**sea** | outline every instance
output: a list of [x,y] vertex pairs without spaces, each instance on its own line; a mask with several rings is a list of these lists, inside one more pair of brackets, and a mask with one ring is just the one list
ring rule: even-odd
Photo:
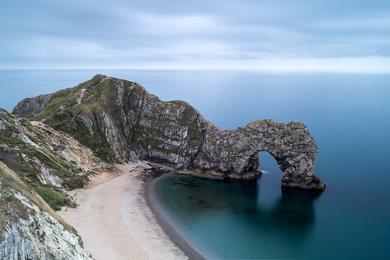
[[165,100],[184,100],[190,103],[219,128],[230,129],[245,125],[252,120],[270,118],[278,122],[298,120],[306,124],[316,141],[319,149],[315,172],[328,186],[322,194],[299,190],[282,189],[280,185],[281,172],[272,156],[264,152],[260,153],[260,169],[264,174],[256,181],[217,181],[185,176],[168,176],[159,179],[154,186],[157,202],[171,224],[195,250],[215,259],[390,259],[390,74],[296,73],[267,73],[248,71],[214,71],[72,70],[0,70],[0,107],[10,111],[23,98],[74,86],[98,73],[123,78],[140,83],[150,92]]

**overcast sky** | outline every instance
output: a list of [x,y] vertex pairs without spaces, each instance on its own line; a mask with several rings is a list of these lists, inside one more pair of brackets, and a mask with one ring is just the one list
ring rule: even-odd
[[390,0],[325,0],[279,1],[241,0],[237,1],[229,0],[182,0],[162,1],[140,0],[136,1],[126,0],[68,0],[64,1],[36,0],[0,0],[0,68],[50,68],[177,69],[233,69],[278,70],[385,71],[390,73]]

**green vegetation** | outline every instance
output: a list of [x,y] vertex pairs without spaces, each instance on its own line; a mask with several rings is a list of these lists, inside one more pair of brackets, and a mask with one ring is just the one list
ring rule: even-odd
[[[71,135],[81,143],[94,151],[98,157],[111,164],[115,159],[109,145],[106,140],[105,133],[101,133],[102,120],[103,120],[101,111],[104,109],[112,117],[116,118],[116,122],[120,122],[118,107],[116,103],[117,96],[115,91],[113,91],[109,81],[105,81],[101,84],[94,84],[96,79],[93,79],[82,84],[75,88],[55,93],[47,107],[35,119],[43,121],[57,130],[65,132]],[[81,121],[78,115],[82,115],[86,118],[92,120],[94,128],[93,136]],[[78,95],[75,95],[85,88],[85,99],[81,104],[77,105],[76,100]],[[68,109],[60,110],[61,107],[66,108],[71,107]]]
[[[110,146],[105,138],[104,134],[100,133],[100,130],[97,128],[94,135],[91,135],[89,131],[82,123],[78,121],[76,117],[69,112],[65,112],[60,114],[55,114],[44,122],[51,126],[57,130],[65,132],[72,136],[82,144],[88,147],[95,152],[96,155],[103,160],[109,163],[113,162],[114,160]],[[89,115],[96,120],[97,116],[93,115]],[[100,125],[95,121],[95,125]]]
[[4,163],[0,161],[0,183],[1,187],[0,192],[0,234],[2,234],[3,229],[6,225],[11,223],[12,221],[16,221],[20,218],[25,218],[29,216],[29,208],[24,205],[20,200],[16,198],[15,193],[16,192],[30,200],[34,204],[42,210],[46,212],[59,222],[65,227],[72,232],[76,233],[74,229],[66,224],[40,196],[35,192],[33,187],[24,183],[16,174],[16,173],[9,168]]
[[5,143],[12,147],[14,147],[20,145],[24,145],[24,143],[20,140],[19,139],[12,136],[12,132],[10,131],[5,130],[1,131],[0,129],[0,141],[1,143]]
[[36,188],[37,193],[49,204],[49,206],[55,210],[59,210],[64,206],[68,205],[70,206],[74,206],[74,203],[71,202],[63,192],[54,190],[52,187],[42,186],[40,186]]
[[70,190],[84,187],[87,182],[87,177],[79,175],[77,169],[73,169],[74,167],[64,160],[55,154],[47,150],[43,150],[27,148],[22,151],[33,158],[37,158],[41,162],[48,167],[55,170],[56,175],[63,179],[64,181],[63,185]]
[[[19,200],[15,196],[15,191],[18,192],[25,197],[29,199],[39,207],[44,210],[45,210],[54,215],[54,213],[46,203],[41,199],[35,195],[32,186],[27,185],[10,169],[4,164],[0,161],[0,176],[1,190],[2,194],[1,195],[1,202],[0,203],[3,207],[8,205],[10,207],[12,203],[12,208],[17,210],[17,212],[22,213],[22,209],[25,208]],[[16,216],[20,216],[23,214],[19,214]],[[2,213],[6,211],[1,210]]]
[[84,187],[87,184],[88,180],[87,176],[85,175],[81,175],[73,174],[69,176],[64,178],[64,182],[69,190],[79,189]]
[[50,101],[46,108],[39,114],[36,117],[37,120],[40,120],[44,118],[50,114],[57,111],[61,109],[61,106],[65,106],[75,102],[74,96],[75,90],[76,89],[70,88],[62,90],[61,90],[55,93],[50,99]]
[[[126,156],[127,150],[123,148],[118,156],[113,152],[114,148],[126,145],[130,148],[139,149],[147,152],[150,148],[166,154],[172,153],[187,158],[192,157],[194,152],[202,145],[205,134],[203,130],[204,126],[199,114],[190,104],[179,100],[164,102],[157,97],[150,94],[140,85],[127,81],[97,75],[91,79],[73,88],[60,91],[51,95],[48,103],[42,112],[36,116],[33,120],[41,120],[55,129],[69,134],[82,144],[90,148],[99,158],[108,163],[118,162]],[[70,189],[82,187],[84,182],[83,178],[72,174],[73,170],[65,171],[69,168],[45,151],[41,151],[37,154],[31,155],[38,158],[45,164],[61,173],[67,173],[60,176],[64,181],[64,186]],[[177,125],[182,129],[187,128],[185,140],[186,148],[168,144],[165,140],[183,142],[183,135],[174,129]],[[120,141],[113,144],[107,139],[111,128]],[[82,102],[78,101],[82,95]],[[167,133],[169,129],[173,130]]]
[[[64,159],[48,147],[53,147],[57,149],[50,136],[43,130],[33,125],[25,119],[16,119],[5,111],[1,111],[0,118],[3,122],[6,122],[5,129],[0,130],[0,161],[16,172],[23,182],[29,185],[29,189],[37,191],[41,196],[52,208],[57,210],[62,206],[75,206],[72,201],[63,191],[46,186],[42,186],[40,179],[42,167],[46,167],[50,170],[50,174],[57,176],[63,180],[62,184],[64,188],[70,190],[84,187],[88,181],[87,175],[80,175],[81,171],[74,165]],[[37,147],[29,145],[19,139],[18,136],[21,133],[25,134],[31,140],[39,145]]]

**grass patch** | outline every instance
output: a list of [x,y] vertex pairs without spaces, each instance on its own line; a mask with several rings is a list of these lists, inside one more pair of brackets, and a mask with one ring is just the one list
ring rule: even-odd
[[75,175],[70,176],[69,178],[65,179],[65,181],[67,188],[71,190],[83,188],[87,183],[88,182],[88,178],[85,176],[84,175],[82,176],[74,174]]
[[59,210],[64,206],[68,205],[69,201],[69,200],[64,193],[56,191],[52,188],[50,187],[40,186],[36,188],[37,193],[45,200],[45,202],[49,204],[49,206],[55,210]]

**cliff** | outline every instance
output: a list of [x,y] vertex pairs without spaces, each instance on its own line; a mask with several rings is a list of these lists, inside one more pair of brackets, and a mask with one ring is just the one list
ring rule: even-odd
[[0,259],[90,259],[87,253],[83,250],[80,239],[74,229],[64,223],[62,219],[37,195],[33,189],[21,181],[13,171],[7,167],[4,163],[0,162]]
[[317,146],[305,125],[298,122],[290,122],[286,124],[276,123],[270,120],[259,120],[234,130],[220,130],[208,121],[190,105],[182,101],[163,101],[148,92],[137,83],[97,74],[91,79],[72,88],[62,90],[52,94],[25,99],[16,106],[13,113],[18,116],[42,122],[59,131],[67,133],[92,150],[98,157],[107,162],[125,162],[134,158],[138,158],[166,164],[183,171],[203,176],[214,176],[226,178],[251,178],[258,175],[258,152],[266,151],[273,155],[283,172],[282,185],[292,187],[323,190],[325,186],[314,174],[313,169],[317,154]]
[[58,210],[63,206],[76,206],[66,191],[82,187],[89,181],[89,177],[103,166],[88,148],[84,147],[71,137],[55,130],[44,124],[17,118],[4,110],[0,109],[0,259],[90,259],[82,247],[81,241],[73,228],[65,224],[62,220],[52,209]]
[[64,205],[72,206],[72,201],[67,195],[65,191],[83,187],[88,181],[89,176],[94,174],[95,170],[100,167],[99,161],[88,148],[83,146],[71,137],[63,133],[57,131],[42,123],[16,118],[4,110],[0,109],[0,160],[17,173],[20,178],[26,183],[33,187],[35,191],[41,195],[52,208],[57,209]]

